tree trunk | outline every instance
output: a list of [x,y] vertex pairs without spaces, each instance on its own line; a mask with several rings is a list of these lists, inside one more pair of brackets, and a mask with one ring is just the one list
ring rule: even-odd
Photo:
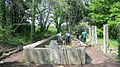
[[35,2],[36,1],[32,0],[32,17],[31,30],[31,35],[30,36],[32,42],[34,39],[35,27]]

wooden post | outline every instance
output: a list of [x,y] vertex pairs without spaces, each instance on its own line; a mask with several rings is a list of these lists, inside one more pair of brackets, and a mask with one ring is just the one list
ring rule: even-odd
[[106,24],[102,27],[104,27],[103,30],[103,37],[104,35],[103,43],[104,41],[103,52],[106,53],[107,53],[108,39],[108,25]]
[[91,27],[89,25],[88,29],[89,27],[89,38],[91,41],[92,37],[91,39],[92,32],[91,31]]
[[92,37],[91,41],[92,39],[92,44],[93,46],[98,44],[97,35],[97,30],[96,32],[97,26],[92,26],[92,32],[91,39]]
[[94,45],[94,27],[93,25],[91,30],[92,32],[92,37],[91,35],[92,40],[91,38],[92,42],[91,40],[91,45]]
[[95,35],[91,32],[93,32],[93,26],[88,26],[89,32],[89,34],[90,44],[93,45],[93,35]]
[[[90,29],[88,30],[91,31],[91,35],[89,36],[91,36],[91,43],[93,46],[98,44],[97,33],[97,26],[93,26],[92,25],[91,30]],[[90,34],[90,31],[89,33]]]
[[95,26],[95,31],[94,29],[95,33],[95,45],[99,44],[98,43],[97,34],[97,26]]

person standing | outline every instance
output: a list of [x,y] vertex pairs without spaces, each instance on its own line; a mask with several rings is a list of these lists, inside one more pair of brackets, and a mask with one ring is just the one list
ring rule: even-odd
[[75,32],[76,38],[79,39],[79,33],[77,32]]
[[68,33],[66,33],[66,35],[65,39],[66,43],[70,43],[71,39],[70,34]]
[[81,35],[81,41],[84,43],[86,43],[86,40],[88,36],[86,31],[83,31]]
[[61,33],[58,33],[56,36],[56,38],[57,42],[61,41]]

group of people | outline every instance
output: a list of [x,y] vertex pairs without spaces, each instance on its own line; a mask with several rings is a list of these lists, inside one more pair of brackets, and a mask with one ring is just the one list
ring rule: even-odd
[[71,37],[69,33],[66,33],[64,38],[63,34],[59,33],[56,35],[56,39],[58,43],[59,42],[65,40],[66,43],[70,43],[71,39]]
[[[70,43],[71,39],[71,35],[68,33],[65,34],[65,38],[63,35],[64,34],[58,33],[56,36],[56,38],[57,42],[64,41],[67,43]],[[76,38],[80,40],[84,43],[86,43],[87,38],[88,40],[88,35],[86,31],[85,30],[81,32],[83,33],[79,34],[79,32],[75,32]],[[80,36],[81,36],[81,37],[80,38]]]

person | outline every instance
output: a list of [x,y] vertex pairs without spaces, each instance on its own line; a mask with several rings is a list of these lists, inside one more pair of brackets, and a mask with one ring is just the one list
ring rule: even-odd
[[66,43],[70,43],[71,38],[69,33],[66,33],[66,35],[65,39]]
[[84,43],[86,43],[86,40],[88,36],[86,31],[83,31],[81,35],[81,41]]
[[76,38],[79,39],[79,33],[77,32],[75,32]]
[[57,42],[61,41],[61,33],[58,33],[56,36],[56,38]]

